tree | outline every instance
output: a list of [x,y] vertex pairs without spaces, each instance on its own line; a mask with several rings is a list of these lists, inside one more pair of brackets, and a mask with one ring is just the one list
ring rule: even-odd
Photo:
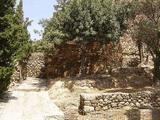
[[28,20],[26,21],[24,21],[23,14],[23,4],[22,0],[20,0],[20,4],[17,7],[16,12],[15,9],[15,0],[1,0],[0,3],[0,93],[1,93],[6,90],[7,90],[8,85],[10,84],[10,80],[13,70],[15,63],[16,60],[21,61],[25,59],[28,54],[30,50],[30,46],[29,35],[27,29],[27,25],[29,24]]
[[157,80],[155,81],[160,80],[160,1],[158,0],[144,0],[140,2],[139,3],[139,7],[138,11],[139,15],[137,15],[137,18],[135,22],[136,24],[133,35],[136,40],[141,42],[145,44],[147,47],[153,58],[154,66],[154,79]]
[[[24,63],[25,59],[28,58],[29,54],[31,51],[31,45],[30,36],[28,32],[27,28],[30,23],[30,21],[28,19],[24,20],[23,7],[23,2],[24,1],[20,0],[15,12],[13,32],[14,38],[13,49],[14,47],[13,54],[13,59],[15,62],[19,62],[20,66]],[[20,78],[22,81],[23,77],[23,76],[21,72],[22,70],[22,68],[20,68]]]
[[53,15],[53,16],[48,22],[48,23],[45,28],[44,35],[44,39],[46,39],[50,41],[54,41],[55,44],[60,44],[65,43],[68,41],[74,41],[78,43],[81,47],[81,70],[83,71],[84,64],[85,60],[85,56],[83,54],[85,48],[85,44],[89,42],[98,41],[102,43],[110,42],[114,42],[114,43],[118,42],[119,38],[123,33],[123,32],[126,28],[125,20],[127,20],[131,14],[132,12],[132,2],[128,2],[124,3],[118,1],[114,2],[113,0],[67,0],[69,1],[64,0],[60,0],[58,7],[60,9],[56,9],[56,11]]
[[27,28],[29,24],[30,26],[30,21],[28,19],[24,20],[23,9],[23,1],[21,0],[20,1],[17,7],[15,14],[14,32],[14,36],[15,40],[14,39],[15,54],[16,54],[14,59],[16,59],[20,61],[22,60],[23,61],[28,55],[31,49],[30,35],[29,34]]
[[0,3],[0,93],[1,93],[5,90],[6,90],[10,82],[10,78],[12,73],[12,44],[11,44],[13,41],[12,36],[13,38],[12,30],[14,14],[14,9],[15,1],[13,0],[1,0]]
[[21,26],[24,22],[24,18],[23,7],[23,2],[24,1],[20,0],[18,6],[17,4],[16,13],[15,15],[16,21],[15,20],[16,24],[21,24]]

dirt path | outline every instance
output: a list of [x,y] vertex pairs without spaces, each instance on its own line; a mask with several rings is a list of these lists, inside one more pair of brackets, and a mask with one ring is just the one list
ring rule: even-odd
[[8,96],[8,101],[3,101],[4,105],[2,103],[3,107],[0,110],[0,120],[64,120],[64,116],[63,114],[56,105],[52,102],[51,101],[48,95],[46,84],[45,80],[38,79],[32,78],[26,78],[28,79],[21,84],[13,91],[11,92],[9,98]]

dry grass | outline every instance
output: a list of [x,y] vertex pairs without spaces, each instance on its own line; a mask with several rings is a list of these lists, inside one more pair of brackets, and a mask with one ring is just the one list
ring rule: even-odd
[[87,87],[88,83],[93,82],[92,80],[87,80],[89,79],[83,80],[85,79],[81,80],[61,79],[56,79],[50,81],[50,86],[49,93],[51,98],[60,108],[64,113],[65,115],[65,120],[131,120],[127,118],[127,113],[126,115],[128,109],[118,110],[114,110],[108,111],[103,114],[90,115],[86,116],[79,115],[78,111],[80,96],[81,93],[95,93],[114,92],[120,92],[118,91],[125,92],[132,92],[145,90],[149,90],[153,91],[156,89],[151,87],[146,87],[141,89],[125,88],[126,89],[118,88],[106,89],[100,90],[100,89],[89,86],[88,85]]

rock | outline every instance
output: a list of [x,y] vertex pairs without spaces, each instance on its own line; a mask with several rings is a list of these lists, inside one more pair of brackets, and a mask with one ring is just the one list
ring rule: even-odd
[[117,107],[117,103],[111,103],[111,107],[113,108]]
[[138,102],[136,102],[136,106],[139,107],[140,107],[140,103]]
[[86,106],[91,106],[91,102],[89,101],[85,101],[84,104]]
[[131,103],[130,106],[133,107],[136,105],[133,103]]
[[84,106],[84,110],[86,113],[90,112],[94,112],[94,107],[88,106]]
[[110,107],[107,106],[103,107],[103,110],[108,110],[109,108]]
[[117,98],[120,102],[121,101],[123,100],[123,97],[120,95],[118,95]]
[[97,100],[93,100],[92,99],[91,104],[98,104],[98,101]]
[[125,104],[123,105],[128,106],[129,104],[129,102],[125,102]]
[[100,107],[96,107],[95,110],[98,111],[102,110],[102,108]]
[[82,93],[80,96],[86,100],[91,101],[96,99],[97,95],[100,95],[98,94],[88,94]]

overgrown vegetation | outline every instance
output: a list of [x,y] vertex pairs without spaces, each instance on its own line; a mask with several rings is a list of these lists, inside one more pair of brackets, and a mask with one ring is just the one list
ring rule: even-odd
[[126,27],[125,21],[128,19],[133,11],[131,3],[125,2],[124,3],[118,2],[113,2],[113,0],[70,0],[66,1],[61,1],[57,2],[59,3],[56,7],[56,11],[53,16],[52,19],[50,19],[46,25],[44,35],[45,40],[54,41],[55,44],[59,44],[63,43],[67,41],[74,41],[83,43],[85,42],[98,41],[102,42],[115,41],[119,40],[119,38],[122,34]]
[[31,51],[31,45],[30,36],[28,32],[27,28],[31,23],[28,18],[26,19],[24,19],[23,10],[23,1],[21,0],[20,1],[16,9],[14,19],[14,29],[13,33],[14,37],[14,41],[13,46],[15,51],[13,51],[15,56],[14,57],[13,59],[16,59],[18,61],[23,61],[27,56],[28,58],[28,56]]
[[139,8],[137,8],[138,14],[137,12],[137,17],[135,21],[134,33],[134,37],[137,41],[146,45],[153,58],[154,66],[154,74],[155,80],[160,80],[160,1],[158,0],[144,0],[140,2],[139,3]]
[[[154,66],[154,74],[155,80],[160,80],[160,26],[159,28],[160,22],[160,0],[142,0],[144,1],[135,0],[128,1],[100,0],[58,0],[58,5],[55,7],[56,11],[51,19],[45,22],[46,27],[45,25],[44,39],[49,40],[47,41],[52,41],[56,44],[60,44],[64,43],[68,41],[74,41],[80,43],[81,47],[81,51],[83,54],[84,46],[85,42],[99,41],[103,43],[106,42],[117,42],[121,36],[127,28],[127,22],[128,18],[132,18],[136,17],[134,25],[134,37],[137,41],[140,49],[141,49],[142,44],[146,44],[148,49],[151,54],[153,58]],[[81,61],[82,65],[81,66],[83,70],[83,61],[85,60],[83,56],[81,56],[82,60]],[[142,56],[139,57],[142,59]]]
[[28,24],[29,22],[28,21],[24,21],[23,14],[23,5],[22,0],[20,0],[20,2],[15,11],[14,7],[15,9],[15,0],[1,0],[0,3],[0,93],[1,93],[6,90],[10,82],[10,78],[12,74],[15,62],[15,61],[19,60],[23,60],[29,52],[30,48],[29,35],[27,29]]
[[146,44],[147,47],[151,54],[153,58],[154,64],[154,72],[155,80],[160,80],[160,15],[160,0],[145,0],[141,1],[135,0],[128,1],[122,0],[123,1],[107,0],[58,0],[58,5],[55,6],[56,11],[53,13],[53,17],[50,19],[45,21],[41,21],[44,28],[43,39],[39,41],[33,42],[30,41],[30,36],[26,28],[32,23],[28,19],[24,19],[23,12],[23,4],[22,0],[20,0],[19,4],[15,7],[15,0],[1,0],[0,3],[0,85],[0,92],[6,90],[10,82],[10,78],[14,67],[14,64],[18,61],[22,62],[26,59],[33,48],[33,52],[44,52],[54,48],[55,45],[60,45],[64,43],[72,41],[80,45],[81,51],[81,69],[82,75],[85,59],[83,53],[86,43],[97,41],[103,44],[111,42],[115,44],[119,42],[119,38],[123,35],[124,31],[127,30],[127,20],[136,16],[134,27],[134,38],[140,43]]
[[51,52],[48,50],[52,50],[53,53],[54,45],[52,42],[45,40],[41,39],[43,40],[33,41],[32,42],[32,52],[42,52],[46,53],[47,52]]
[[54,44],[59,45],[63,44],[69,41],[71,41],[75,42],[80,45],[81,51],[81,57],[80,76],[81,74],[82,76],[85,71],[84,69],[85,57],[83,54],[86,48],[85,44],[91,42],[98,41],[103,44],[104,43],[110,43],[108,42],[118,43],[118,41],[120,37],[127,28],[127,20],[131,17],[133,10],[132,2],[115,2],[112,0],[59,0],[57,5],[56,8],[56,12],[54,12],[53,17],[49,20],[44,22],[45,29],[44,34],[44,39],[49,41],[53,41]]

